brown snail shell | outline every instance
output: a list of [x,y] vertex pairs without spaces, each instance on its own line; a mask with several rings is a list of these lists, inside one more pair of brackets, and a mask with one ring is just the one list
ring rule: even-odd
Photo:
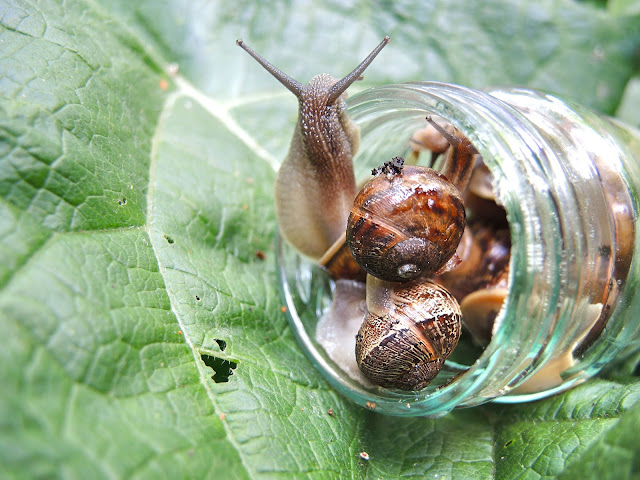
[[472,213],[473,218],[498,226],[506,227],[508,224],[506,217],[506,212],[496,199],[492,175],[484,163],[480,162],[473,170],[465,196],[465,204]]
[[380,174],[369,181],[357,195],[349,216],[346,236],[348,246],[357,262],[370,274],[388,281],[398,282],[411,280],[438,271],[454,255],[465,227],[465,210],[462,197],[458,189],[441,174],[427,167],[405,166],[398,175]]
[[469,331],[476,342],[480,345],[485,346],[490,342],[492,335],[495,320],[508,294],[508,289],[504,287],[490,287],[477,290],[468,295],[461,301],[460,306],[464,320],[464,325]]
[[367,280],[367,313],[356,337],[356,360],[362,373],[375,384],[383,387],[417,391],[425,388],[438,373],[458,342],[461,332],[461,310],[455,298],[439,285],[425,280],[393,284],[369,276]]
[[460,302],[464,325],[478,344],[487,345],[491,339],[494,321],[508,293],[508,284],[510,252],[510,239],[509,230],[475,222],[466,229],[460,247],[465,247],[457,252],[463,260],[457,268],[438,277],[437,281],[451,292]]
[[457,252],[462,262],[455,269],[445,272],[437,278],[437,282],[445,287],[460,301],[465,297],[475,291],[489,287],[494,287],[498,286],[507,288],[508,278],[506,274],[510,258],[510,231],[506,228],[496,228],[492,225],[476,222],[467,226]]

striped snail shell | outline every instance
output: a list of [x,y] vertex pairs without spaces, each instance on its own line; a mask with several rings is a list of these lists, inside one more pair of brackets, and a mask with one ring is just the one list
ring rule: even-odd
[[461,332],[461,310],[455,298],[444,288],[434,283],[423,280],[401,283],[390,283],[369,276],[367,282],[367,312],[356,338],[356,361],[362,373],[375,384],[383,387],[414,391],[424,389],[438,373],[446,359],[457,345]]
[[355,259],[365,271],[376,277],[389,281],[402,282],[434,273],[443,268],[455,253],[465,227],[465,210],[462,194],[445,176],[430,168],[417,166],[406,166],[380,172],[363,187],[356,197],[348,219],[346,236],[347,244]]

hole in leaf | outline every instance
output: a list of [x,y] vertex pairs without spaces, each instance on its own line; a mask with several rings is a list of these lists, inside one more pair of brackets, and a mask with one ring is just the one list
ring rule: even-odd
[[223,351],[226,349],[226,342],[223,340],[218,339],[214,339],[220,348],[222,352]]
[[217,383],[228,382],[231,375],[233,375],[233,371],[237,366],[238,363],[223,359],[213,356],[202,354],[201,358],[205,364],[214,370],[215,374],[211,377]]
[[175,242],[173,238],[166,234],[163,235],[166,240],[169,244],[173,244]]

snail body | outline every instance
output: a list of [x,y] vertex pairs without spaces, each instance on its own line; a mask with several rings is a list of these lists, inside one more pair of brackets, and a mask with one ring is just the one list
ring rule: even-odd
[[299,99],[299,114],[288,154],[277,175],[275,187],[276,211],[280,232],[289,243],[301,253],[317,261],[344,232],[347,218],[357,190],[353,168],[352,159],[358,149],[360,140],[359,129],[347,115],[344,102],[347,88],[356,81],[390,39],[386,37],[349,75],[341,79],[325,74],[317,75],[306,85],[299,83],[266,61],[240,39],[236,42]]
[[367,312],[356,338],[356,361],[362,373],[375,384],[383,387],[407,390],[420,390],[426,387],[438,373],[446,359],[457,345],[461,332],[461,314],[459,305],[449,292],[437,284],[424,280],[394,284],[369,276],[367,280]]

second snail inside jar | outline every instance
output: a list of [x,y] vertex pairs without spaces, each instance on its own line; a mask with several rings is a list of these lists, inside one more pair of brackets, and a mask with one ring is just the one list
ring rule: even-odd
[[345,242],[340,242],[320,261],[335,282],[332,305],[317,324],[316,339],[332,360],[357,382],[374,389],[379,387],[409,391],[431,390],[451,381],[473,363],[490,340],[494,321],[507,294],[510,247],[510,237],[505,212],[494,196],[490,174],[477,151],[461,133],[442,119],[427,117],[424,128],[417,130],[409,140],[405,160],[397,156],[374,170],[356,198],[349,219]]

